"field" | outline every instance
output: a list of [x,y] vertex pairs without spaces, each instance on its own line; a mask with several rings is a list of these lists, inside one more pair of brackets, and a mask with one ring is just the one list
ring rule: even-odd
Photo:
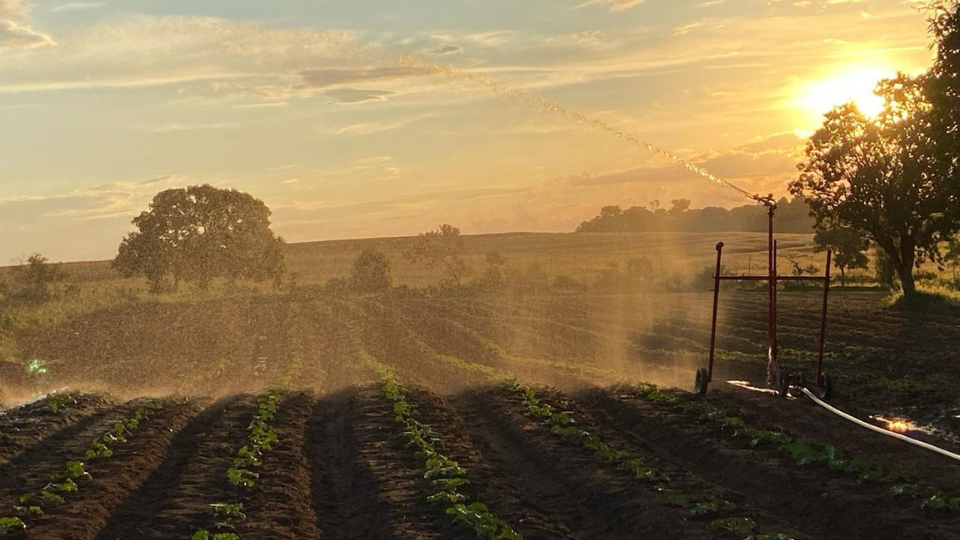
[[[113,540],[146,538],[251,539],[601,538],[916,539],[960,537],[960,466],[937,455],[855,427],[803,399],[786,400],[725,384],[725,380],[763,381],[765,370],[765,296],[749,289],[725,292],[721,314],[719,376],[706,399],[689,394],[694,372],[705,360],[711,297],[707,292],[554,293],[533,295],[427,296],[401,291],[375,296],[357,296],[307,289],[138,299],[50,317],[46,324],[18,329],[15,342],[21,359],[43,359],[50,373],[40,376],[7,371],[2,390],[9,403],[39,391],[61,390],[37,402],[0,412],[0,536],[6,526],[12,538]],[[913,312],[884,307],[885,291],[849,288],[833,296],[827,366],[837,381],[836,405],[859,416],[904,416],[939,431],[916,436],[957,452],[958,418],[957,314],[946,308]],[[523,236],[474,239],[471,254],[497,248],[519,265],[542,260],[554,275],[586,276],[613,261],[657,250],[630,237],[581,244]],[[820,297],[814,290],[781,292],[781,342],[788,365],[809,371],[812,365]],[[316,245],[290,260],[307,284],[344,274],[357,244]],[[108,276],[101,263],[73,268],[84,287],[120,288],[135,286]],[[714,245],[706,237],[689,239],[690,260],[678,262],[694,269],[710,261]],[[413,284],[430,276],[398,264],[397,274]],[[737,254],[758,266],[759,236],[752,236],[753,248]],[[791,248],[813,259],[800,236]]]

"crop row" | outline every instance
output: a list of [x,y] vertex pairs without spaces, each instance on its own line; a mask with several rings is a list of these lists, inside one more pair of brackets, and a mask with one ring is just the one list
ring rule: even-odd
[[461,490],[470,483],[467,470],[437,449],[442,440],[441,435],[431,426],[420,422],[416,416],[416,408],[407,400],[405,388],[399,383],[395,369],[379,361],[366,351],[356,331],[351,331],[356,357],[377,373],[381,380],[381,389],[384,395],[392,404],[394,419],[401,427],[401,434],[407,441],[407,445],[413,449],[416,457],[424,461],[425,477],[437,491],[427,497],[427,501],[443,508],[444,512],[456,522],[472,529],[480,540],[522,540],[522,535],[495,514],[481,501],[471,501],[470,497]]
[[800,465],[819,464],[834,471],[856,476],[858,480],[889,484],[892,496],[903,496],[921,500],[921,508],[935,510],[943,509],[960,510],[960,496],[923,487],[903,469],[897,468],[887,469],[871,465],[861,458],[852,456],[830,444],[820,445],[796,438],[781,430],[773,431],[748,424],[743,418],[731,415],[713,403],[700,399],[684,399],[674,393],[662,390],[651,383],[630,385],[634,393],[652,402],[672,406],[702,421],[717,423],[733,437],[748,440],[751,447],[770,445],[788,454]]
[[[723,499],[715,498],[707,500],[696,501],[668,487],[671,481],[668,475],[645,463],[642,458],[632,455],[627,451],[614,449],[599,437],[577,422],[570,413],[559,410],[537,397],[534,389],[517,382],[510,382],[507,387],[521,399],[528,415],[549,425],[552,434],[567,442],[577,444],[591,451],[597,458],[631,474],[635,478],[653,486],[659,503],[684,508],[693,516],[707,516],[736,510],[736,505]],[[754,520],[746,517],[733,516],[711,520],[708,526],[712,531],[728,531],[747,540],[790,540],[789,536],[778,533],[754,534],[757,525]]]
[[[265,453],[270,451],[278,441],[277,433],[270,424],[278,412],[283,396],[279,391],[271,391],[257,397],[257,412],[248,426],[248,436],[246,444],[239,449],[226,472],[226,479],[229,484],[239,489],[253,487],[259,478],[258,468],[262,466]],[[232,522],[238,519],[245,519],[243,502],[217,502],[210,505],[211,512],[217,520],[212,533],[206,529],[199,529],[192,535],[191,540],[238,540],[239,536],[229,530],[234,528]]]
[[87,463],[112,457],[117,446],[128,442],[129,437],[136,432],[142,421],[148,419],[153,412],[162,406],[162,401],[156,400],[136,408],[129,417],[115,422],[110,430],[99,436],[90,443],[82,459],[68,461],[62,469],[49,475],[50,481],[41,489],[21,494],[18,498],[14,509],[18,516],[0,517],[0,535],[5,535],[24,530],[31,518],[41,517],[52,508],[65,502],[64,494],[79,492],[83,481],[92,479],[86,469]]

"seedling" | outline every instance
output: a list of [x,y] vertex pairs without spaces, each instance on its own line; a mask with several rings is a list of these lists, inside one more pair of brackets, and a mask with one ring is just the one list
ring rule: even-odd
[[709,526],[710,530],[715,531],[727,531],[739,535],[750,535],[756,527],[756,522],[750,518],[740,517],[732,517],[730,518],[720,519],[712,521]]
[[0,518],[0,535],[5,535],[24,530],[26,529],[26,525],[20,518],[12,517]]
[[243,503],[215,503],[210,505],[211,510],[216,517],[228,519],[246,519],[246,516],[243,512]]

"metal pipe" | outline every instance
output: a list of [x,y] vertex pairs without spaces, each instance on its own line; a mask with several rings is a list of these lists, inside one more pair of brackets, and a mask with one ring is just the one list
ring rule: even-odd
[[875,432],[898,439],[916,446],[935,452],[952,459],[960,461],[960,455],[945,450],[925,442],[914,439],[901,434],[892,432],[870,424],[848,414],[824,402],[806,388],[802,388],[802,391],[817,404],[838,416]]
[[[778,282],[790,281],[817,282],[822,282],[826,279],[822,276],[778,276],[777,279]],[[723,281],[762,281],[767,282],[770,280],[769,276],[723,276],[719,279]]]
[[832,251],[828,250],[825,276],[824,283],[824,291],[820,331],[817,370],[817,386],[822,387],[825,383],[823,375],[823,365],[825,346],[825,338],[827,322],[828,306],[828,302],[830,287],[831,266],[832,258]]
[[721,242],[716,245],[717,255],[716,270],[714,276],[715,281],[714,294],[710,348],[708,374],[707,382],[712,382],[713,374],[715,351],[716,336],[718,316],[718,308],[721,278],[721,270],[722,250],[725,244]]
[[776,284],[775,273],[774,234],[774,208],[769,205],[768,212],[768,343],[768,384],[774,387],[777,386],[779,379],[778,367],[776,361],[777,354],[776,349],[774,329],[775,323],[775,302],[774,293]]

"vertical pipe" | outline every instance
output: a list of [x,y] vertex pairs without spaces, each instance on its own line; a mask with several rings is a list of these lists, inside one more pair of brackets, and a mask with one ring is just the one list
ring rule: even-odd
[[828,307],[828,300],[830,287],[831,273],[832,251],[828,250],[827,255],[827,259],[822,310],[817,369],[817,386],[820,387],[824,384],[823,375],[823,363],[825,347],[825,338],[827,321]]
[[772,328],[773,336],[773,341],[775,349],[775,357],[778,361],[778,354],[779,350],[778,341],[778,294],[779,290],[778,249],[778,241],[774,240],[774,246],[773,269],[774,282],[773,287],[773,324]]
[[775,271],[775,258],[774,237],[773,233],[774,227],[774,207],[769,205],[768,210],[769,225],[768,230],[768,275],[769,279],[768,288],[768,347],[768,384],[775,388],[779,385],[779,369],[776,360],[777,353],[775,339],[775,290],[776,286]]
[[721,283],[721,270],[722,250],[725,244],[721,242],[716,245],[717,255],[716,270],[714,276],[715,280],[711,335],[709,360],[708,377],[707,381],[712,382],[713,376],[716,336],[718,313],[718,309],[719,295]]

